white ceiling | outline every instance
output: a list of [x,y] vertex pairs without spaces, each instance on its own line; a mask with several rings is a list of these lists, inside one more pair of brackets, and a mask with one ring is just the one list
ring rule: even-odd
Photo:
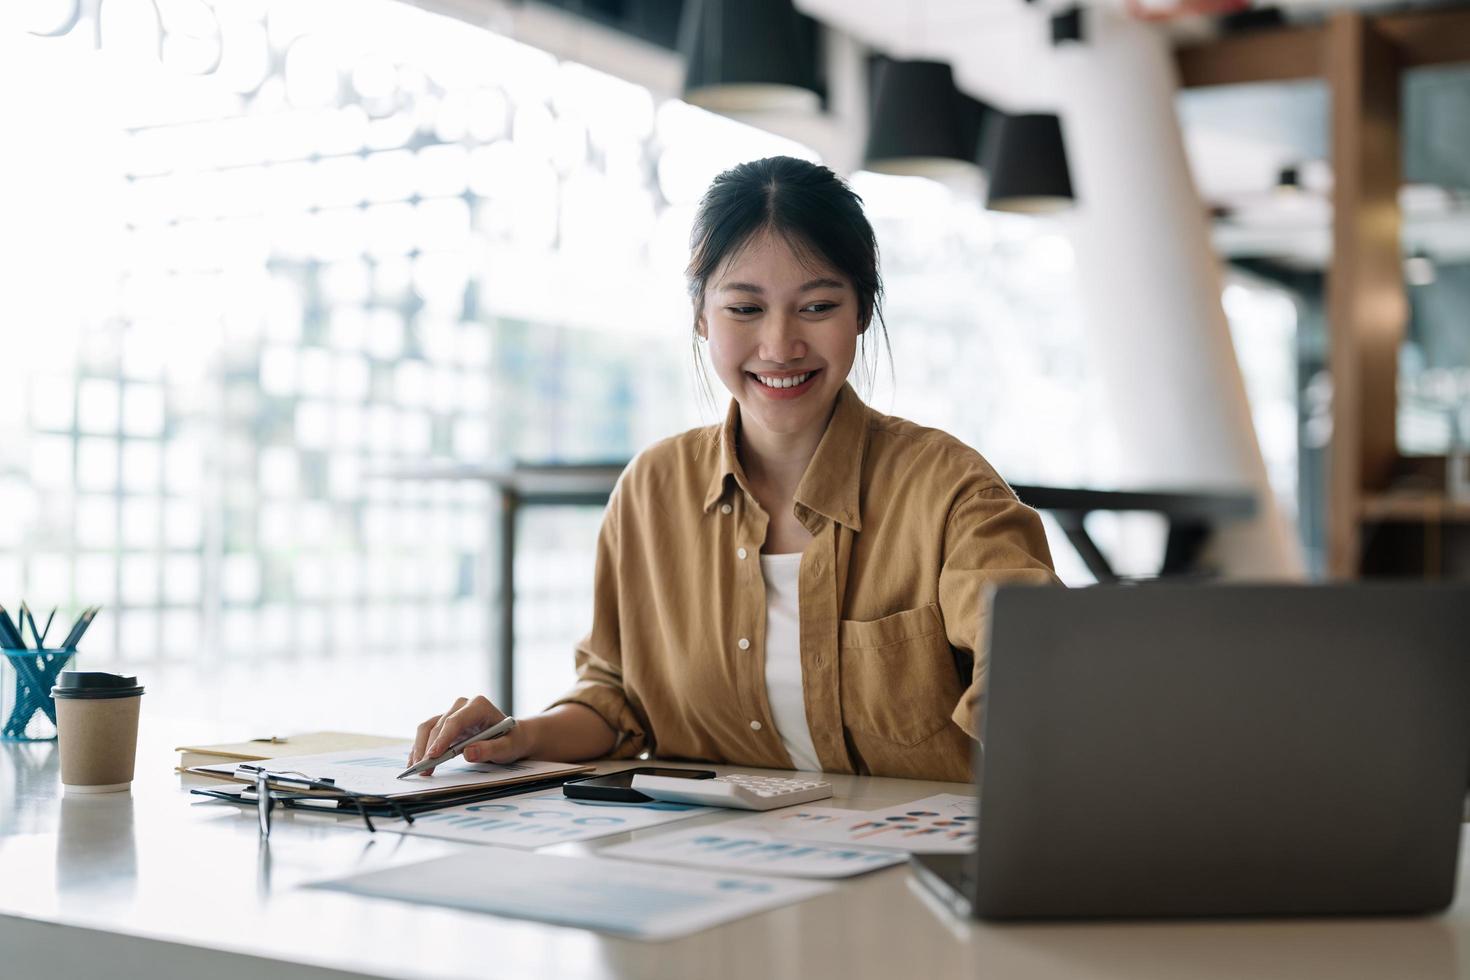
[[[960,88],[1006,111],[1049,110],[1061,102],[1051,71],[1050,15],[1070,0],[794,0],[797,7],[839,32],[827,51],[832,66],[828,112],[821,118],[762,118],[745,120],[810,145],[841,172],[859,166],[866,100],[859,85],[863,47],[904,58],[933,58],[951,63]],[[1203,201],[1230,208],[1234,217],[1215,223],[1215,243],[1225,255],[1276,257],[1300,266],[1322,267],[1330,251],[1330,214],[1321,185],[1296,198],[1272,192],[1282,167],[1307,164],[1325,173],[1328,153],[1328,100],[1322,82],[1301,82],[1187,90],[1176,101],[1192,172]],[[1470,263],[1470,177],[1470,67],[1411,72],[1405,103],[1405,179],[1463,192],[1406,206],[1405,250],[1423,249],[1442,261]],[[465,19],[643,84],[661,97],[677,95],[683,70],[678,55],[555,9],[514,0],[408,0],[417,5]],[[1282,0],[1279,4],[1290,21],[1314,20],[1335,8],[1388,9],[1380,0]],[[1159,27],[1176,40],[1214,32],[1214,22],[1196,17],[1165,21]],[[1121,9],[1128,0],[1087,0],[1085,6]],[[1443,5],[1439,0],[1396,2],[1391,8]],[[1179,0],[1134,0],[1156,9]]]
[[[1188,90],[1176,100],[1190,164],[1203,200],[1232,209],[1233,218],[1216,223],[1216,243],[1225,254],[1278,257],[1301,266],[1322,267],[1330,252],[1330,211],[1321,192],[1292,196],[1272,193],[1281,168],[1315,161],[1321,171],[1329,154],[1328,96],[1321,81]],[[1060,102],[1055,80],[1046,69],[1050,50],[1049,17],[1063,0],[815,0],[795,0],[801,10],[870,46],[894,56],[933,58],[952,64],[958,87],[1007,111],[1045,110]],[[1414,72],[1405,93],[1406,179],[1470,192],[1470,69]],[[1405,216],[1406,250],[1424,249],[1441,261],[1470,262],[1470,198],[1444,194],[1410,203]],[[1286,0],[1279,4],[1293,22],[1319,18],[1332,9],[1389,7],[1378,0]],[[1195,37],[1214,29],[1197,17],[1160,25],[1174,37]],[[1087,5],[1123,8],[1126,0],[1095,0]],[[1154,7],[1172,5],[1176,0],[1138,0]],[[1394,10],[1437,3],[1392,4]]]

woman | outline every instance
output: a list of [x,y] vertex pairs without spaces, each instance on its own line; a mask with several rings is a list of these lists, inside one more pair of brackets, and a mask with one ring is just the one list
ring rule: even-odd
[[[986,589],[999,582],[1055,583],[1040,521],[977,453],[945,433],[879,414],[863,404],[846,382],[861,337],[881,318],[877,244],[858,197],[829,169],[791,158],[775,157],[741,165],[716,177],[696,213],[688,275],[697,337],[733,398],[724,424],[692,430],[646,448],[625,469],[609,501],[597,547],[593,628],[576,649],[577,686],[547,711],[521,720],[511,735],[467,748],[468,761],[504,763],[525,757],[565,761],[642,754],[764,767],[967,780],[985,672],[983,642]],[[503,713],[479,696],[420,724],[409,763],[439,753],[457,738],[499,721]]]

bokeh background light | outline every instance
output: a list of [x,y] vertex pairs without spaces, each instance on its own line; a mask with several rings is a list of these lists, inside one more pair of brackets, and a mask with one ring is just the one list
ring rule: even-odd
[[[0,596],[41,606],[103,603],[109,612],[86,642],[94,666],[399,655],[412,649],[484,651],[491,593],[489,491],[477,482],[405,478],[426,463],[616,459],[713,416],[698,394],[683,276],[694,206],[714,174],[741,161],[779,153],[817,159],[813,150],[476,27],[390,0],[108,1],[99,25],[86,18],[64,31],[71,3],[25,0],[0,12],[0,86],[25,96],[0,102],[0,131],[27,152],[6,154],[0,186],[0,267],[21,271],[5,282],[0,342],[22,380],[0,388]],[[851,179],[878,231],[887,283],[892,366],[880,355],[865,389],[877,408],[953,431],[1015,481],[1081,486],[1109,481],[1112,435],[1086,360],[1068,240],[1057,225],[985,211],[979,201],[924,180],[859,173]],[[571,676],[570,645],[590,621],[591,544],[600,514],[594,510],[528,513],[520,551],[516,704],[530,707],[557,693]],[[1272,477],[1286,500],[1295,488],[1291,361],[1243,356]],[[1291,306],[1244,283],[1225,297],[1244,350],[1290,351]],[[1062,574],[1085,582],[1080,564],[1058,547]],[[954,396],[954,371],[985,380]]]

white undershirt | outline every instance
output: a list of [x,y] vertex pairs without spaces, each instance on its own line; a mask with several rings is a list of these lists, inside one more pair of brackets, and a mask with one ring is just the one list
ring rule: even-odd
[[805,709],[799,639],[799,576],[802,553],[760,555],[760,565],[766,588],[765,676],[768,699],[775,724],[796,770],[822,771],[809,730]]

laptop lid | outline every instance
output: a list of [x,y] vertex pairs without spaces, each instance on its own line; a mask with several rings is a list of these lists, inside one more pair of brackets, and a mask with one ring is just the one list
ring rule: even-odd
[[1419,912],[1448,906],[1453,893],[1470,745],[1470,587],[1421,585],[1215,586],[1157,585],[1076,590],[1003,586],[994,597],[983,752],[978,760],[982,815],[973,883],[975,913],[984,917],[1234,915]]

